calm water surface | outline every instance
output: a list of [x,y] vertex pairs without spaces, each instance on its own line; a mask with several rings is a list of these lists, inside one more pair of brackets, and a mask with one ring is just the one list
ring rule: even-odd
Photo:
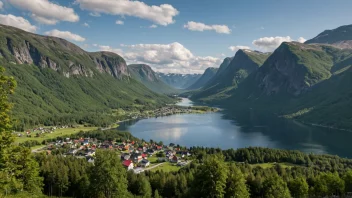
[[[136,121],[121,122],[120,129],[129,131],[136,137],[147,140],[162,141],[167,144],[172,143],[189,146],[219,147],[223,149],[248,147],[253,146],[300,150],[305,152],[336,154],[345,157],[352,158],[352,145],[350,140],[352,139],[352,133],[348,132],[323,128],[304,125],[300,123],[284,119],[280,119],[273,116],[263,115],[258,114],[251,109],[246,112],[228,112],[224,111],[215,113],[201,114],[187,114],[175,115],[164,117],[152,118]],[[182,106],[190,106],[194,103],[188,99],[184,99],[178,104]]]

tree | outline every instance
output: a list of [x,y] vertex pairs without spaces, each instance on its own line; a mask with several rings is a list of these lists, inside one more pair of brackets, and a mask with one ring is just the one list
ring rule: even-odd
[[225,193],[226,182],[228,175],[228,168],[224,162],[224,157],[221,155],[208,155],[204,160],[203,164],[199,166],[194,178],[192,190],[193,190],[193,194],[197,197],[223,197]]
[[162,198],[159,194],[158,190],[156,189],[154,192],[154,198]]
[[14,138],[10,131],[11,129],[11,120],[9,115],[12,105],[8,101],[9,95],[13,94],[16,86],[16,82],[13,78],[4,75],[4,69],[0,67],[0,194],[14,194],[23,191],[27,191],[33,194],[37,194],[41,193],[42,183],[42,179],[39,175],[39,170],[38,165],[35,161],[29,149],[19,146],[14,146]]
[[90,186],[92,197],[100,198],[101,197],[111,198],[114,197],[124,197],[128,195],[127,186],[126,171],[123,167],[119,158],[115,151],[105,150],[96,150],[96,158],[94,162],[95,165],[91,168],[90,175],[90,182],[91,186]]
[[152,191],[151,186],[149,182],[145,176],[143,174],[142,177],[141,175],[137,181],[138,191],[138,195],[142,196],[144,198],[151,198],[152,196]]
[[345,184],[345,192],[352,192],[352,170],[348,170],[350,171],[347,171],[343,177]]
[[226,192],[225,197],[238,198],[247,198],[249,197],[249,193],[246,185],[246,181],[241,171],[237,168],[235,164],[232,164],[229,166],[229,170],[226,185]]
[[265,198],[278,198],[276,197],[285,198],[290,198],[291,196],[288,188],[286,182],[284,182],[282,178],[276,175],[274,176],[269,177],[264,181],[263,185],[264,195]]
[[305,178],[301,177],[297,177],[289,182],[288,185],[289,188],[292,196],[295,197],[300,198],[304,198],[308,196],[308,192],[309,188],[308,183],[307,183]]

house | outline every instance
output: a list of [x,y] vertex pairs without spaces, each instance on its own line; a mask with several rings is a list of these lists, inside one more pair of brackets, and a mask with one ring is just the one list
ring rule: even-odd
[[132,170],[133,168],[133,164],[132,160],[124,160],[123,162],[123,166],[127,168],[127,170]]
[[146,153],[142,153],[141,155],[143,159],[147,159],[148,155]]
[[131,156],[127,153],[125,153],[121,155],[121,160],[129,160]]
[[140,165],[143,167],[147,167],[151,164],[150,163],[148,160],[144,159],[140,162]]
[[138,163],[141,161],[142,161],[143,157],[142,159],[142,154],[140,153],[135,153],[137,152],[133,153],[132,153],[130,157],[130,158],[133,162],[137,164]]
[[155,152],[155,150],[153,149],[147,149],[147,151],[146,151],[149,155],[153,155]]
[[170,161],[170,162],[174,163],[178,163],[179,159],[175,154]]
[[157,150],[161,150],[162,148],[162,146],[156,145],[155,148]]

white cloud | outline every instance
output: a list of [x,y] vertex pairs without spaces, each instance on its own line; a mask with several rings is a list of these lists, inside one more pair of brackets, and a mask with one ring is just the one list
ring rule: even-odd
[[117,19],[116,24],[121,25],[125,24],[124,23],[124,21],[118,20]]
[[74,11],[74,9],[62,6],[58,4],[53,3],[48,0],[9,0],[7,1],[17,8],[31,12],[31,17],[35,20],[41,23],[49,25],[53,25],[60,21],[76,22],[79,21],[79,17]]
[[85,38],[81,37],[80,35],[74,34],[68,31],[60,31],[56,29],[53,30],[49,31],[48,31],[43,34],[47,35],[57,37],[73,41],[81,42],[85,41]]
[[154,24],[150,26],[148,27],[150,28],[157,28],[158,26]]
[[160,25],[166,26],[170,24],[174,23],[174,17],[180,12],[171,5],[167,4],[162,4],[159,6],[154,5],[150,6],[145,3],[140,1],[124,0],[76,0],[75,3],[79,4],[81,9],[92,11],[94,13],[102,13],[114,15],[119,15],[124,16],[124,15],[136,17],[152,21]]
[[108,51],[113,52],[121,56],[122,56],[123,52],[123,50],[121,49],[115,48],[111,48],[113,47],[108,46],[93,44],[94,47],[98,47],[100,51]]
[[91,27],[90,26],[89,24],[85,22],[84,24],[83,22],[83,26],[87,27]]
[[[295,41],[289,36],[283,37],[277,36],[275,37],[264,37],[253,41],[252,44],[264,51],[272,51],[274,50],[281,45],[282,42],[290,42]],[[299,37],[296,41],[302,43],[303,43],[307,40],[302,37]]]
[[11,26],[19,28],[29,32],[36,32],[37,28],[37,27],[33,25],[27,20],[22,17],[18,17],[10,14],[6,15],[4,15],[0,14],[0,23],[2,24]]
[[221,63],[221,59],[215,57],[209,56],[196,56],[188,49],[178,42],[167,44],[147,44],[127,45],[121,44],[120,46],[124,48],[123,53],[120,53],[126,60],[129,63],[142,63],[149,64],[154,70],[162,72],[185,73],[203,73],[206,68],[211,67],[218,67]]
[[4,2],[0,1],[0,9],[3,9],[3,3]]
[[262,50],[267,51],[272,51],[276,49],[282,42],[289,42],[293,41],[290,36],[283,37],[277,36],[275,37],[266,37],[260,38],[254,41],[251,43]]
[[226,25],[205,25],[207,24],[191,21],[188,22],[188,23],[184,25],[184,28],[186,28],[192,31],[198,31],[213,30],[218,33],[229,34],[231,33],[231,29]]
[[92,12],[88,14],[91,16],[96,17],[100,17],[101,15],[100,14],[95,12]]
[[297,40],[297,42],[303,43],[307,40],[305,38],[301,37],[300,36]]
[[229,48],[230,50],[235,52],[241,49],[245,49],[249,50],[251,48],[247,46],[230,46]]

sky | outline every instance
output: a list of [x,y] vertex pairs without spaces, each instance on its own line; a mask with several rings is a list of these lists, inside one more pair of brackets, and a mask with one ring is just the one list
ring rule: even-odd
[[0,0],[0,23],[17,27],[37,34],[60,37],[69,40],[87,51],[112,51],[123,57],[128,64],[141,63],[148,64],[156,71],[167,73],[202,73],[207,67],[218,67],[224,58],[234,56],[238,49],[248,49],[266,52],[273,51],[283,42],[297,41],[302,42],[315,36],[326,29],[333,29],[343,25],[352,24],[352,0],[290,0],[285,1],[273,0],[151,0],[142,1],[120,0]]

